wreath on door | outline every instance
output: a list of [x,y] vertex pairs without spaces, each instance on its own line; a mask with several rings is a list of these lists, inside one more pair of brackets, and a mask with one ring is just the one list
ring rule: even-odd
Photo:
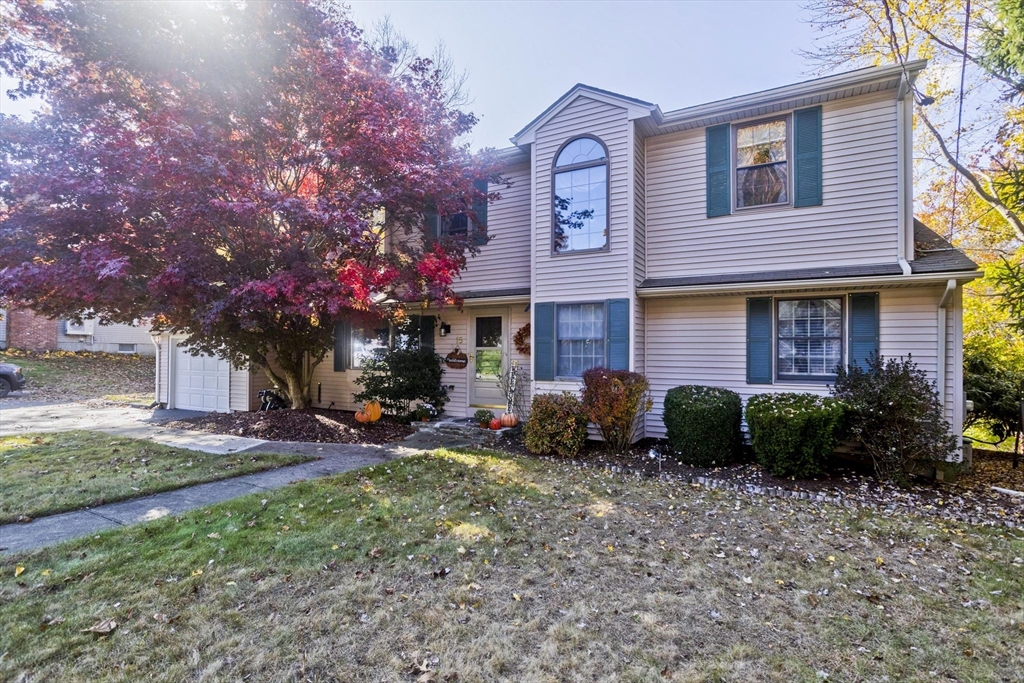
[[531,352],[530,340],[531,328],[530,323],[527,323],[517,331],[513,337],[513,341],[516,351],[523,355],[529,356]]

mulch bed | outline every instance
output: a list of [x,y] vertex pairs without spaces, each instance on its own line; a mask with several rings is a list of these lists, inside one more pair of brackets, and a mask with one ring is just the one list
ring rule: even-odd
[[[964,522],[994,526],[1012,525],[1024,529],[1024,497],[1006,495],[993,491],[992,486],[1024,492],[1024,464],[1016,470],[1012,469],[1011,454],[974,450],[974,471],[961,475],[956,484],[945,484],[918,478],[905,488],[878,482],[870,469],[845,463],[818,477],[803,479],[776,477],[752,461],[720,467],[704,468],[687,466],[669,455],[666,441],[645,438],[633,446],[628,454],[610,455],[604,452],[599,442],[588,441],[584,450],[575,460],[578,464],[629,474],[677,479],[789,497],[835,501],[895,514],[933,515]],[[503,436],[497,447],[503,450],[531,457],[523,445],[520,429]]]
[[173,428],[193,430],[273,441],[298,441],[307,442],[383,444],[402,439],[415,431],[413,427],[385,417],[374,423],[357,423],[352,412],[316,409],[301,410],[279,410],[262,412],[211,413],[200,417],[167,422],[163,425]]

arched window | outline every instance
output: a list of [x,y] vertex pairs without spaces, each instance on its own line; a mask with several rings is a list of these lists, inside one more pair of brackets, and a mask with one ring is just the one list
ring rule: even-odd
[[558,253],[605,249],[608,245],[608,158],[605,146],[597,139],[590,137],[581,137],[568,141],[557,154],[553,170],[553,252]]

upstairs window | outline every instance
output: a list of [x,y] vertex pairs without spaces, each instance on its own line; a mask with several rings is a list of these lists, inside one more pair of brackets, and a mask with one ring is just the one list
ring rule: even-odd
[[788,119],[777,119],[735,127],[735,155],[736,205],[737,209],[771,205],[789,204],[789,176],[787,146]]
[[600,141],[591,137],[581,137],[568,142],[557,155],[553,171],[553,253],[560,253],[606,249],[608,245],[608,161],[606,149]]

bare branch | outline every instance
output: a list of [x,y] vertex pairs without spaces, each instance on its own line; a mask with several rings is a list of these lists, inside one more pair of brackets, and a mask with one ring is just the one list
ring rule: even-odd
[[937,143],[947,162],[962,176],[967,180],[978,197],[994,208],[1014,229],[1018,238],[1024,241],[1024,220],[1013,210],[1001,200],[996,192],[990,190],[991,182],[980,177],[980,173],[973,172],[955,158],[951,152],[942,136],[923,111],[917,112],[919,118],[923,121]]

